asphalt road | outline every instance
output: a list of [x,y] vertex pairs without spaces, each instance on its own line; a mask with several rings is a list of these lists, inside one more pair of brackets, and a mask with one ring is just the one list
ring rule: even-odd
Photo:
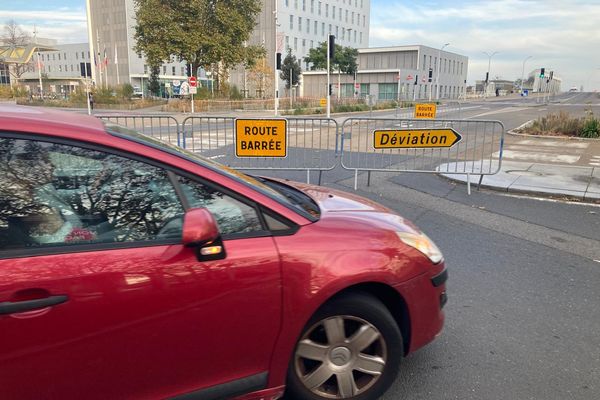
[[[449,301],[446,307],[446,327],[436,341],[405,359],[399,378],[383,399],[532,399],[549,400],[580,399],[600,399],[600,278],[600,207],[595,206],[508,196],[489,191],[475,192],[469,197],[464,186],[428,175],[401,174],[373,174],[369,188],[363,184],[357,193],[382,203],[413,221],[435,241],[444,253],[450,276],[448,284]],[[326,186],[352,191],[353,178],[329,171],[324,177]]]

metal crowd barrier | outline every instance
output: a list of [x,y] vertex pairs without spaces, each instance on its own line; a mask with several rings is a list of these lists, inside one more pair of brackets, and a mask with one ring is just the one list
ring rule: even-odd
[[157,115],[129,115],[107,114],[94,114],[97,118],[130,128],[155,138],[169,143],[173,145],[182,146],[180,134],[180,127],[178,122],[173,116]]
[[307,174],[307,182],[310,182],[310,171],[319,171],[319,182],[323,171],[332,170],[339,164],[338,127],[335,120],[324,118],[287,118],[287,154],[286,158],[258,157],[239,158],[235,156],[235,117],[210,117],[192,116],[186,118],[182,123],[182,146],[191,151],[196,152],[236,169],[245,170],[305,170]]
[[[470,175],[480,175],[480,184],[483,176],[496,174],[500,169],[505,128],[500,121],[466,120],[446,120],[349,118],[342,125],[342,147],[341,164],[343,168],[355,172],[355,189],[357,188],[358,172],[363,171],[370,172],[374,171],[391,172],[417,172],[467,175],[467,185],[470,194]],[[374,130],[385,130],[429,129],[431,128],[452,128],[462,136],[461,140],[452,147],[444,148],[413,148],[409,149],[397,148],[376,149],[374,145]],[[498,157],[494,158],[495,153]]]

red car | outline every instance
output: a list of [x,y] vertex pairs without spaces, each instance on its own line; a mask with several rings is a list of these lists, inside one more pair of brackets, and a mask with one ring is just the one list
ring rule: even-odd
[[5,399],[276,399],[282,396],[299,399],[376,399],[394,382],[402,358],[433,340],[443,328],[446,272],[439,249],[415,226],[383,206],[357,196],[320,187],[244,175],[199,156],[87,116],[18,106],[0,106],[0,398]]

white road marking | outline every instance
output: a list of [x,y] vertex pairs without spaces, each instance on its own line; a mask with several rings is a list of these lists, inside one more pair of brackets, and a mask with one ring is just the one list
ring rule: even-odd
[[[580,156],[570,155],[563,155],[561,154],[557,155],[545,153],[536,153],[520,151],[504,150],[503,153],[503,157],[506,159],[520,160],[537,162],[556,163],[563,163],[572,164],[576,162],[580,159]],[[499,157],[499,152],[495,152],[492,156]]]
[[502,109],[491,111],[475,115],[476,116],[468,117],[471,118],[475,118],[484,116],[497,114],[504,113],[516,112],[521,111],[527,109],[527,107],[510,107]]
[[533,140],[528,139],[524,140],[520,140],[514,144],[521,145],[544,146],[553,147],[572,148],[585,149],[589,147],[589,143],[577,142],[562,141],[555,140],[557,141],[539,140]]

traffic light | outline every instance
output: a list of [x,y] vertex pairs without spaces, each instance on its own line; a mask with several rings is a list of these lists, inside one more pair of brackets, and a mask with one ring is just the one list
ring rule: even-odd
[[545,69],[543,66],[540,71],[540,76],[538,77],[543,78],[545,75]]
[[429,71],[428,82],[432,82],[433,73],[433,69],[431,68],[429,68]]
[[333,35],[329,35],[328,39],[329,43],[329,58],[332,59],[334,58],[335,50],[335,36]]
[[329,90],[328,92],[331,97],[333,94],[333,84],[329,84]]
[[277,70],[281,70],[282,54],[280,53],[276,53],[276,68]]
[[186,63],[185,70],[185,72],[187,77],[191,77],[192,76],[191,71],[191,65]]
[[486,86],[489,80],[489,72],[486,72],[485,82]]

